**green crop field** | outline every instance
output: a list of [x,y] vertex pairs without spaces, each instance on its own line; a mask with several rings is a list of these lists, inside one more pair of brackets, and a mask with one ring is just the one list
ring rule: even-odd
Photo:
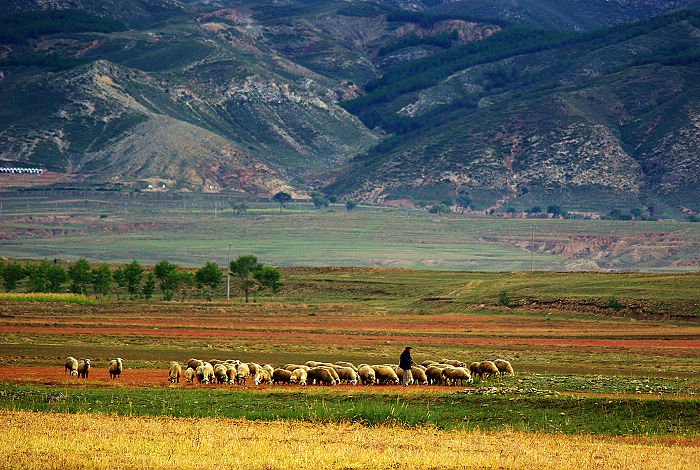
[[123,262],[135,259],[145,263],[152,263],[164,258],[183,265],[198,266],[209,260],[225,265],[230,242],[232,257],[246,253],[254,253],[267,264],[282,266],[364,266],[491,271],[529,270],[531,266],[536,270],[636,270],[659,272],[697,270],[699,265],[700,223],[661,221],[647,222],[583,220],[511,219],[467,216],[460,214],[434,215],[421,211],[362,206],[348,213],[341,203],[317,212],[310,203],[293,202],[281,213],[276,203],[252,202],[246,214],[235,216],[226,199],[220,196],[170,196],[137,193],[131,196],[75,191],[69,196],[61,192],[35,191],[22,198],[19,193],[2,196],[3,210],[0,231],[0,255],[10,257],[77,259],[82,256],[94,261]]

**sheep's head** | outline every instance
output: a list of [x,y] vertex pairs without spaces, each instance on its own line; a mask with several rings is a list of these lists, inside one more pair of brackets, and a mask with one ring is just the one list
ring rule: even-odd
[[75,376],[78,375],[78,374],[77,370],[72,370],[71,372],[71,376]]

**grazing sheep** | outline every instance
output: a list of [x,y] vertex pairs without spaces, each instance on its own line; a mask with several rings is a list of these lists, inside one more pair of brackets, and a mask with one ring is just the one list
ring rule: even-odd
[[205,376],[204,371],[204,365],[201,365],[197,367],[195,372],[198,383],[203,383],[204,381]]
[[492,375],[498,375],[499,371],[495,364],[491,361],[483,361],[479,363],[478,369],[479,377],[483,379]]
[[79,378],[83,378],[87,379],[90,371],[90,360],[86,358],[86,359],[80,361],[78,365],[78,374]]
[[336,365],[344,367],[349,367],[351,368],[357,373],[359,369],[352,363],[350,362],[342,361],[338,361],[334,364]]
[[213,383],[215,379],[213,366],[209,363],[205,362],[203,366],[203,383],[208,384]]
[[224,361],[216,359],[210,359],[212,360],[208,361],[213,366],[215,366],[219,364],[222,364]]
[[236,380],[238,384],[245,385],[246,380],[249,375],[250,377],[250,369],[246,363],[240,363],[237,368],[236,376]]
[[174,361],[170,363],[169,370],[169,375],[168,380],[172,383],[176,382],[177,381],[179,383],[180,378],[182,374],[182,370],[180,364]]
[[472,376],[478,376],[479,372],[479,362],[472,362],[469,367],[470,372]]
[[377,383],[394,384],[399,384],[399,379],[397,375],[391,366],[379,365],[371,365],[372,369],[374,369],[376,381]]
[[214,376],[218,384],[224,384],[228,382],[228,375],[226,366],[220,363],[213,367],[213,372]]
[[272,380],[274,384],[278,384],[282,383],[289,384],[291,376],[292,376],[292,372],[287,370],[277,368],[279,369],[274,369],[272,376]]
[[464,367],[468,366],[464,362],[457,360],[441,359],[440,363],[453,366],[454,367]]
[[69,371],[71,376],[77,376],[78,374],[78,366],[79,364],[77,360],[73,357],[67,357],[65,363],[65,369],[64,374]]
[[453,385],[457,385],[458,380],[462,386],[466,380],[467,383],[472,383],[473,380],[469,371],[465,367],[460,367],[448,366],[443,369],[443,372],[446,378],[452,381]]
[[426,369],[425,373],[429,383],[432,385],[439,384],[446,384],[447,382],[443,369],[435,365],[431,365]]
[[426,360],[421,363],[422,366],[426,368],[432,365],[437,364],[437,362],[435,361],[430,360]]
[[324,367],[328,369],[335,382],[335,384],[339,384],[340,382],[340,378],[337,372],[334,367],[325,365],[322,365],[318,367]]
[[275,369],[272,365],[268,364],[264,364],[262,368],[268,371],[270,376],[271,378]]
[[295,384],[295,383],[304,386],[307,384],[307,370],[303,368],[298,368],[291,372],[290,383]]
[[338,374],[340,382],[348,383],[355,386],[358,382],[358,377],[356,371],[349,367],[345,367],[339,366],[334,370]]
[[320,366],[311,368],[307,373],[307,378],[310,383],[314,383],[320,385],[336,385],[337,383],[331,372],[332,369],[325,367]]
[[184,371],[184,376],[186,383],[192,383],[195,377],[195,370],[190,367],[189,367]]
[[[273,383],[272,374],[271,372],[266,369],[262,368],[259,371],[260,379],[260,383],[268,384],[269,385]],[[274,373],[274,368],[273,371]]]
[[305,365],[291,364],[287,364],[283,367],[285,370],[292,371],[301,368],[307,371],[311,368],[310,367]]
[[305,365],[311,368],[316,367],[320,365],[321,365],[321,363],[316,361],[308,361],[303,365]]
[[250,362],[252,363],[250,363],[247,364],[249,368],[250,372],[251,377],[255,377],[258,371],[261,367],[259,364]]
[[109,373],[112,380],[119,377],[123,370],[123,363],[121,358],[117,357],[116,359],[111,361],[108,367]]
[[236,379],[237,369],[237,365],[234,363],[227,363],[226,366],[227,372],[228,382],[230,385],[234,383],[235,383]]
[[511,375],[515,375],[514,371],[510,362],[505,360],[500,359],[496,359],[498,360],[493,361],[496,366],[498,369],[500,374],[503,375],[509,374]]
[[360,378],[363,385],[373,385],[376,381],[376,376],[373,368],[365,364],[359,366],[358,374]]
[[200,360],[192,358],[187,361],[187,367],[196,370],[198,366],[203,366],[204,362]]
[[422,367],[415,365],[411,366],[411,371],[414,382],[418,384],[424,385],[428,383],[428,380],[425,371]]

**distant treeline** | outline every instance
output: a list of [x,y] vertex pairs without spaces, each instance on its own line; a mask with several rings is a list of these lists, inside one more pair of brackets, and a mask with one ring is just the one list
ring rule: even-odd
[[72,68],[87,62],[79,59],[62,57],[54,53],[46,54],[28,53],[15,56],[13,55],[6,59],[0,60],[0,67],[26,66],[31,67],[40,67],[55,72]]
[[126,26],[121,21],[101,17],[79,10],[44,10],[18,13],[0,17],[0,43],[19,43],[31,38],[35,38],[49,34],[80,32],[96,32],[107,33],[127,30]]

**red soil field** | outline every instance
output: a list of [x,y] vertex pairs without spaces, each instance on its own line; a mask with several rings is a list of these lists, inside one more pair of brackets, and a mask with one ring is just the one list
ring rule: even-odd
[[503,346],[514,345],[526,345],[590,347],[641,348],[668,348],[700,349],[700,341],[693,339],[676,340],[654,339],[590,339],[572,338],[458,337],[395,335],[368,335],[297,332],[282,332],[190,329],[93,327],[82,327],[10,326],[0,326],[0,332],[13,333],[31,333],[65,335],[137,336],[144,337],[174,337],[201,338],[263,339],[277,343],[305,344],[312,340],[315,344],[354,345],[370,345],[385,341],[408,342],[416,344],[422,344],[499,345]]

